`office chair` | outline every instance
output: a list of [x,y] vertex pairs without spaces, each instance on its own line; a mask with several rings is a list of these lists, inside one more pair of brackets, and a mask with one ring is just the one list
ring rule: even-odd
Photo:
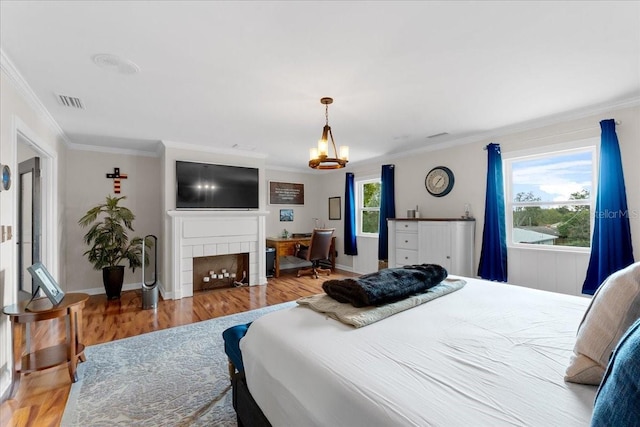
[[[312,267],[298,270],[297,277],[299,277],[304,274],[312,274],[317,280],[319,273],[326,273],[330,276],[331,269],[320,268],[320,261],[329,258],[330,254],[332,239],[335,228],[330,229],[314,229],[311,238],[309,247],[306,250],[306,256],[303,258],[313,263]],[[304,254],[300,254],[297,256],[301,256]]]

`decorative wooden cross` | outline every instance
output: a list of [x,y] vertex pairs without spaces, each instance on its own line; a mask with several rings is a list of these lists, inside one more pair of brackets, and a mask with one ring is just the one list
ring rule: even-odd
[[128,178],[127,174],[122,174],[120,173],[120,169],[116,167],[114,167],[114,172],[112,173],[107,173],[106,176],[109,179],[113,179],[114,181],[114,191],[115,195],[120,193],[121,185],[121,179],[126,179]]

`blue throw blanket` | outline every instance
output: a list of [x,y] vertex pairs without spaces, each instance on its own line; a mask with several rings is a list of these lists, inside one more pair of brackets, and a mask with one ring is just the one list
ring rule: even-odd
[[376,306],[398,301],[412,295],[424,292],[443,281],[448,275],[446,269],[439,265],[433,264],[421,264],[381,270],[377,272],[361,276],[357,278],[352,278],[325,281],[322,286],[326,294],[339,302],[351,304],[355,307]]

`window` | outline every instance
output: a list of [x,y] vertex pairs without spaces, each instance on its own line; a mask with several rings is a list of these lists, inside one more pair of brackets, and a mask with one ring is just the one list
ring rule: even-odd
[[591,243],[592,220],[595,202],[595,165],[597,164],[595,143],[590,146],[583,142],[582,147],[535,154],[510,156],[504,160],[505,170],[505,194],[508,235],[508,245],[515,246],[546,245],[566,248],[589,248]]
[[357,181],[357,198],[356,202],[358,207],[358,235],[378,235],[379,227],[380,208],[381,196],[381,180],[378,178]]

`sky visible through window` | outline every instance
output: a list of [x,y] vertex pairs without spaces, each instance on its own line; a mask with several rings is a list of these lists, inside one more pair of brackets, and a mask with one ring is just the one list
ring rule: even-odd
[[513,192],[511,196],[514,201],[518,193],[532,193],[536,200],[551,202],[570,200],[571,194],[585,190],[592,194],[592,151],[585,152],[577,152],[527,160],[513,161],[512,166],[512,178]]

